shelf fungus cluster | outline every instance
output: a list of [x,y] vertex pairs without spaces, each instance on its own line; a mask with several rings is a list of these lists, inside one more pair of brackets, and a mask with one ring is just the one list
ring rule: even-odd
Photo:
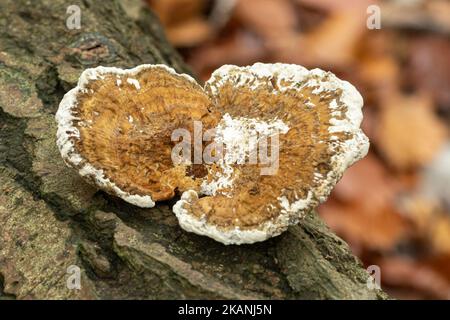
[[347,167],[366,155],[369,144],[361,129],[363,99],[354,86],[330,73],[317,69],[309,70],[297,65],[258,63],[248,67],[223,66],[214,72],[203,88],[192,78],[163,65],[143,65],[127,70],[105,67],[88,69],[82,73],[77,86],[64,96],[56,116],[58,124],[57,143],[64,161],[86,179],[105,191],[139,207],[152,208],[156,202],[180,196],[173,209],[182,229],[212,238],[225,244],[240,244],[261,241],[280,234],[325,200]]

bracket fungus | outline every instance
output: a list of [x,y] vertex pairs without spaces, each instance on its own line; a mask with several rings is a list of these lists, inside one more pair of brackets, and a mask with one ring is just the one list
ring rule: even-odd
[[[156,201],[171,199],[180,193],[181,198],[172,209],[185,230],[210,237],[225,244],[240,244],[261,241],[280,234],[325,200],[347,167],[367,154],[369,141],[360,128],[363,102],[361,95],[350,83],[341,80],[331,73],[318,69],[308,70],[298,65],[258,63],[248,67],[225,65],[215,71],[202,89],[193,78],[163,65],[143,65],[127,70],[104,67],[84,70],[77,86],[66,94],[59,107],[56,117],[58,123],[57,144],[65,162],[78,170],[79,174],[105,191],[139,207],[153,207]],[[182,128],[186,134],[173,135]]]

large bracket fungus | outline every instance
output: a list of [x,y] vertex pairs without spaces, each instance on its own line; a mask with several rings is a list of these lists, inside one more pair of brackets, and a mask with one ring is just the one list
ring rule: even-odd
[[[153,207],[155,201],[170,199],[180,194],[181,198],[172,208],[183,229],[210,237],[225,244],[240,244],[261,241],[280,234],[319,204],[325,200],[347,167],[366,155],[370,143],[361,130],[363,99],[353,85],[339,79],[331,73],[316,69],[310,71],[298,65],[257,63],[250,67],[224,66],[214,72],[202,89],[192,77],[178,74],[172,69],[162,65],[142,65],[130,70],[101,67],[84,70],[77,87],[65,94],[56,116],[58,123],[57,143],[63,158],[67,164],[77,169],[81,175],[107,192],[139,207]],[[173,152],[186,145],[190,158],[174,162]],[[174,133],[182,128],[194,141],[174,141]]]

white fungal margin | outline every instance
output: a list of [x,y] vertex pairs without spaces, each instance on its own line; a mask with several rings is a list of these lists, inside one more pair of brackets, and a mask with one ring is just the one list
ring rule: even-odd
[[[190,214],[185,207],[196,200],[198,196],[196,192],[192,190],[184,192],[181,199],[175,205],[173,210],[177,217],[182,228],[190,232],[210,237],[225,244],[237,244],[252,243],[265,240],[278,235],[287,229],[289,225],[296,224],[306,214],[321,202],[325,201],[332,189],[348,167],[367,154],[369,147],[369,141],[361,129],[363,99],[355,87],[348,82],[338,79],[334,74],[318,69],[309,70],[301,66],[289,64],[267,64],[257,63],[251,66],[241,67],[226,64],[215,71],[205,85],[205,89],[213,98],[219,94],[220,88],[228,83],[235,87],[246,86],[253,90],[257,89],[261,86],[271,86],[273,94],[279,94],[292,89],[297,90],[308,86],[313,94],[317,94],[340,91],[339,100],[333,99],[329,105],[331,118],[329,125],[329,133],[347,133],[351,138],[341,141],[337,135],[332,135],[328,144],[329,151],[334,153],[331,159],[331,169],[325,177],[316,169],[313,175],[316,187],[308,191],[306,199],[297,199],[291,203],[285,195],[278,198],[281,213],[274,219],[266,222],[250,230],[242,230],[238,228],[223,228],[210,224],[205,217],[200,219]],[[306,108],[316,107],[313,103],[307,100]],[[275,76],[276,82],[272,84]]]
[[[91,165],[78,151],[75,145],[75,141],[80,140],[80,132],[74,123],[80,119],[76,117],[74,111],[78,105],[77,99],[79,95],[88,92],[87,87],[90,81],[100,80],[104,79],[106,75],[117,75],[116,85],[120,86],[122,82],[118,77],[123,76],[128,78],[127,82],[134,85],[138,91],[140,87],[138,80],[133,78],[142,71],[150,69],[162,69],[174,75],[183,77],[190,82],[200,87],[194,79],[188,75],[184,74],[179,74],[173,69],[165,65],[159,64],[144,64],[131,69],[122,69],[114,67],[105,67],[101,66],[87,69],[80,75],[77,86],[66,93],[60,104],[57,112],[55,118],[58,124],[57,137],[57,145],[62,157],[66,164],[78,170],[79,174],[100,187],[130,203],[137,206],[147,208],[154,207],[155,203],[150,195],[145,195],[131,194],[121,189],[109,178],[105,174],[102,170]],[[91,89],[90,93],[94,93]]]
[[[329,107],[331,117],[328,130],[332,135],[327,143],[329,151],[333,153],[330,164],[331,169],[326,176],[317,171],[313,175],[316,186],[308,192],[304,199],[296,199],[291,202],[284,194],[278,197],[280,213],[276,218],[265,222],[253,229],[223,228],[209,223],[205,217],[199,218],[189,213],[186,207],[198,199],[198,194],[193,190],[187,190],[173,208],[182,228],[187,231],[210,237],[225,244],[241,244],[259,242],[280,234],[291,225],[296,223],[319,203],[325,201],[334,186],[348,167],[368,153],[369,141],[361,129],[363,99],[357,90],[349,83],[339,79],[331,73],[318,69],[309,70],[301,66],[286,64],[267,64],[257,63],[252,66],[244,67],[225,65],[215,71],[205,85],[205,89],[213,100],[223,85],[230,83],[235,87],[246,86],[253,90],[263,86],[272,86],[272,94],[281,94],[289,90],[297,90],[308,87],[313,94],[332,93],[338,90],[342,92],[337,99],[332,100]],[[174,70],[164,65],[142,65],[135,68],[126,70],[112,67],[99,67],[85,70],[81,75],[77,86],[66,94],[60,104],[56,117],[58,124],[57,145],[65,162],[78,170],[80,175],[93,182],[100,187],[130,203],[142,207],[153,207],[155,204],[150,195],[131,194],[121,189],[110,180],[101,169],[89,164],[76,149],[75,142],[80,139],[80,133],[74,122],[81,120],[76,117],[77,99],[80,94],[88,92],[87,86],[90,81],[104,79],[107,74],[115,74],[117,78],[116,85],[120,87],[124,83],[119,79],[122,75],[130,85],[134,85],[137,90],[141,88],[138,80],[133,77],[143,70],[161,68],[174,75],[183,77],[196,86],[200,87],[194,79],[185,74],[179,74]],[[204,188],[202,195],[214,193],[212,189]],[[308,100],[305,107],[314,108],[315,104]],[[342,134],[349,135],[345,141],[338,136]],[[268,204],[274,209],[272,204]]]
[[280,215],[273,221],[267,221],[256,229],[243,230],[238,227],[224,229],[212,224],[208,223],[205,218],[198,218],[189,213],[184,207],[189,204],[198,199],[198,194],[193,190],[188,190],[183,193],[180,200],[174,205],[173,210],[178,220],[181,227],[186,231],[195,233],[199,235],[207,236],[226,245],[232,245],[249,244],[263,241],[280,234],[286,230],[290,224],[288,221],[283,221],[285,217]]

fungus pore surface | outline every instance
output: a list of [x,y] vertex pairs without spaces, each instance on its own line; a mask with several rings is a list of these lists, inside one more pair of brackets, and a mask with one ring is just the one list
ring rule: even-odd
[[[352,85],[321,69],[308,70],[298,65],[258,63],[248,67],[226,65],[215,71],[203,89],[188,75],[181,75],[164,65],[144,65],[128,70],[100,67],[86,70],[81,76],[77,87],[67,93],[61,103],[56,116],[58,123],[57,143],[65,162],[78,170],[81,175],[104,190],[138,206],[153,207],[154,201],[170,199],[178,193],[182,196],[173,209],[183,229],[210,237],[225,244],[253,243],[278,235],[300,219],[326,198],[347,167],[366,155],[370,143],[361,130],[363,99]],[[196,122],[201,124],[200,135],[201,163],[190,158],[178,163],[172,161],[172,152],[180,141],[173,141],[172,134],[178,129],[185,129],[190,134],[189,149],[193,156],[199,132],[194,128]]]

